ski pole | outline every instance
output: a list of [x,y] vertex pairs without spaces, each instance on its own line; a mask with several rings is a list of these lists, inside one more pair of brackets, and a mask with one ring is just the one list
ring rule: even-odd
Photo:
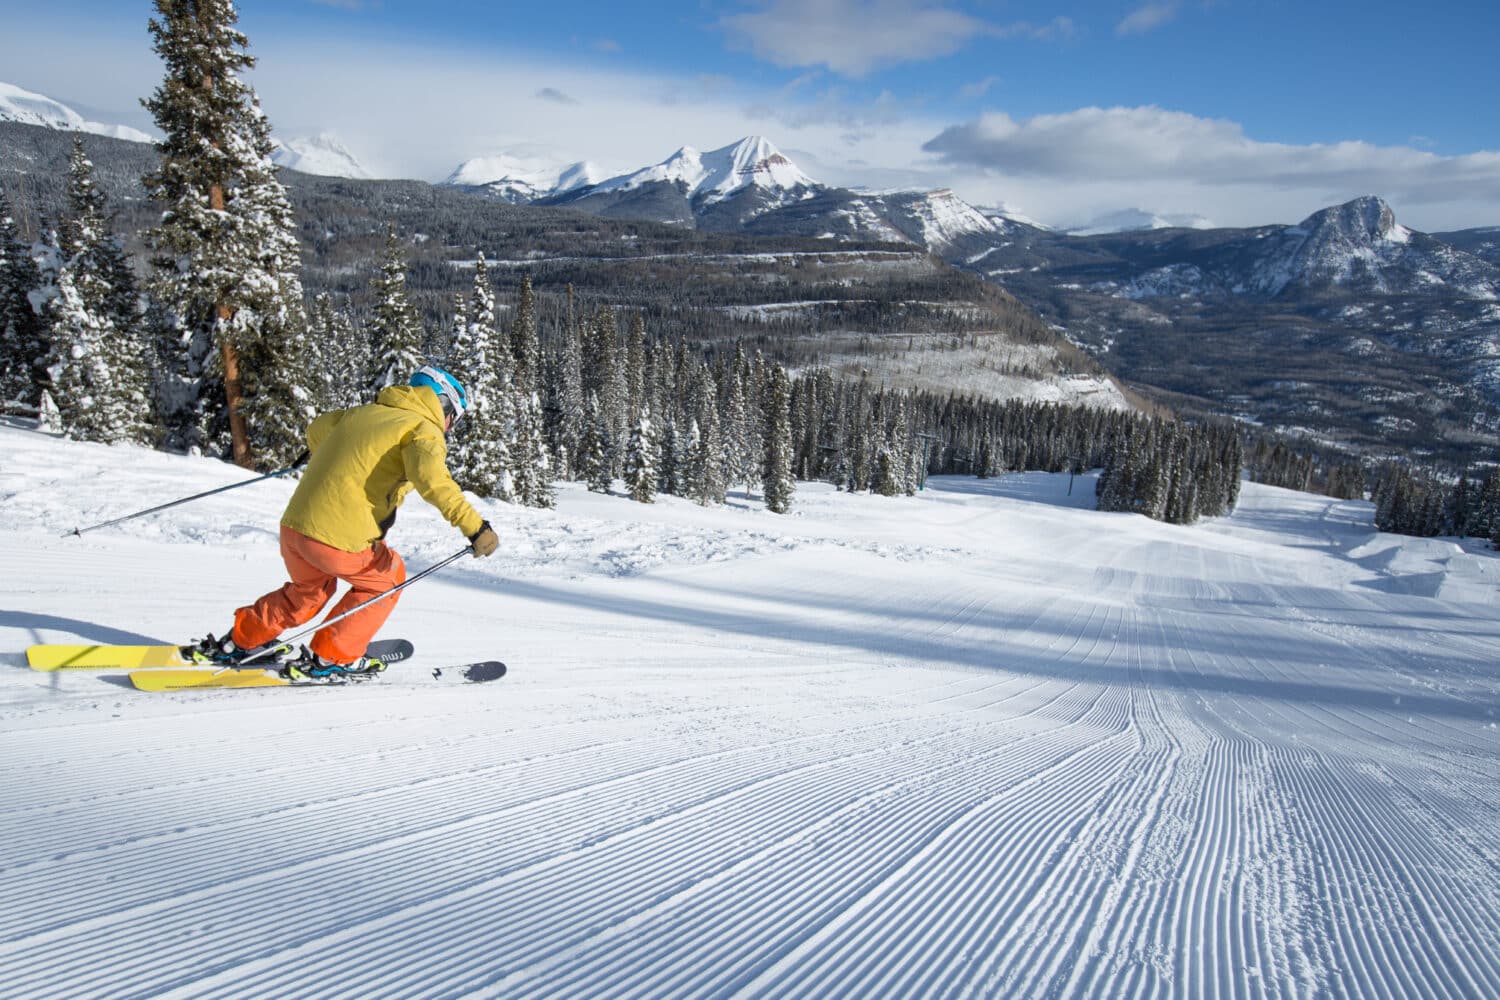
[[473,549],[471,544],[386,591],[376,595],[354,607],[336,616],[306,627],[295,633],[282,639],[258,653],[253,654],[235,663],[233,667],[237,669],[270,654],[283,645],[288,645],[303,637],[351,616],[393,595],[464,556],[473,554]]
[[302,467],[308,459],[308,453],[304,452],[291,466],[268,474],[176,500],[115,519],[63,533],[62,537],[78,536],[83,533],[118,524],[211,496],[270,479],[286,475]]

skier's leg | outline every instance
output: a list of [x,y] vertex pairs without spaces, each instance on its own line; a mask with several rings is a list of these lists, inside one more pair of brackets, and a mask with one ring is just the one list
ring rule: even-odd
[[290,579],[284,586],[263,596],[251,605],[237,609],[232,636],[235,643],[243,649],[254,648],[274,639],[287,629],[303,624],[313,619],[333,595],[337,586],[337,575],[318,563],[320,553],[311,547],[322,545],[282,525],[281,532],[281,551]]
[[[400,556],[382,542],[377,542],[371,549],[359,554],[339,553],[347,557],[338,573],[339,578],[349,583],[351,588],[328,615],[333,618],[403,583],[406,578],[405,566]],[[334,663],[345,664],[356,661],[363,655],[371,640],[393,611],[399,597],[399,592],[316,633],[309,647],[312,652]]]

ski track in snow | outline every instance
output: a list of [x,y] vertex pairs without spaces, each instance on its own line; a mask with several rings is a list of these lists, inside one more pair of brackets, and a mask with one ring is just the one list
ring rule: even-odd
[[[0,565],[0,978],[5,996],[827,997],[831,996],[1486,997],[1500,995],[1500,620],[1500,560],[1476,544],[1376,535],[1368,506],[1248,485],[1235,515],[1183,529],[1090,510],[1092,481],[1042,475],[939,480],[917,498],[854,497],[804,483],[794,516],[775,517],[738,491],[718,510],[666,498],[649,507],[564,486],[556,512],[483,505],[504,540],[495,559],[462,563],[405,594],[386,633],[412,638],[419,656],[371,685],[333,689],[138,694],[116,672],[32,673],[23,648],[36,641],[169,642],[223,627],[235,605],[281,582],[274,527],[292,483],[270,482],[79,538],[61,531],[244,477],[223,463],[65,442],[0,426]],[[413,570],[450,554],[463,540],[414,499],[392,535]],[[498,654],[513,668],[501,683],[462,686],[427,667]]]

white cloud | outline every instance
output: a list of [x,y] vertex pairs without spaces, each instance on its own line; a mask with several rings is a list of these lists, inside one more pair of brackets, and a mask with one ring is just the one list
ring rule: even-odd
[[1365,142],[1295,145],[1251,140],[1237,123],[1151,107],[1086,108],[1064,114],[1042,115],[1020,122],[1003,113],[991,113],[965,124],[949,127],[923,146],[947,162],[1012,174],[1079,180],[1151,180],[1169,176],[1188,181],[1224,185],[1278,183],[1303,186],[1426,187],[1441,182],[1452,195],[1452,184],[1500,198],[1500,153],[1486,152],[1448,158],[1408,147],[1378,146]]
[[1120,35],[1143,34],[1153,30],[1175,19],[1180,10],[1181,4],[1175,0],[1168,2],[1149,3],[1136,9],[1119,22],[1116,28],[1116,34]]
[[[1296,145],[1252,140],[1237,123],[1151,107],[1083,109],[1019,121],[1001,112],[947,128],[923,145],[945,165],[976,178],[1037,191],[1088,192],[1106,208],[1141,207],[1156,211],[1197,212],[1238,226],[1276,220],[1264,216],[1270,205],[1305,205],[1309,210],[1372,192],[1400,205],[1431,208],[1429,217],[1457,225],[1476,225],[1500,215],[1500,151],[1445,157],[1417,149],[1357,142]],[[1028,203],[1033,214],[1043,211]]]
[[876,69],[905,62],[928,60],[956,52],[977,37],[1002,31],[965,13],[933,3],[912,3],[901,0],[771,0],[758,11],[722,17],[720,24],[733,42],[747,48],[758,57],[784,67],[824,66],[838,74],[859,78]]
[[[852,89],[803,78],[795,88],[754,85],[738,78],[644,73],[566,65],[537,56],[426,49],[414,45],[296,37],[250,26],[258,67],[250,74],[278,136],[291,138],[334,130],[376,176],[440,179],[470,158],[518,149],[539,149],[564,162],[587,159],[619,172],[658,162],[686,143],[707,150],[750,134],[765,135],[824,183],[873,187],[950,187],[973,204],[1008,205],[1050,225],[1080,224],[1121,209],[1135,208],[1163,215],[1202,215],[1226,226],[1294,222],[1323,207],[1367,193],[1390,201],[1403,223],[1428,232],[1500,224],[1500,152],[1443,157],[1421,149],[1354,142],[1297,146],[1252,140],[1237,123],[1154,108],[1089,108],[1026,119],[991,113],[947,128],[926,106],[886,95],[878,101],[855,100]],[[141,27],[132,20],[126,25],[34,27],[23,41],[0,33],[0,78],[70,104],[98,120],[148,126],[137,103],[161,82],[162,70]],[[543,88],[578,101],[566,106],[538,91]]]
[[974,100],[984,96],[1000,81],[1000,77],[991,75],[981,80],[961,86],[959,93],[961,98],[968,100]]
[[264,35],[255,43],[260,62],[251,79],[278,135],[295,136],[334,128],[375,175],[442,179],[464,160],[524,148],[544,151],[560,161],[591,160],[607,170],[623,172],[663,160],[684,144],[710,150],[751,134],[763,134],[779,146],[811,150],[836,169],[813,174],[828,183],[861,184],[865,173],[848,162],[859,159],[905,171],[929,159],[920,148],[942,123],[913,115],[911,108],[889,100],[856,106],[838,88],[810,89],[806,80],[796,93],[754,87],[730,77],[675,76],[571,65],[517,56],[490,61],[488,55],[458,56],[455,52],[369,43],[337,45]]

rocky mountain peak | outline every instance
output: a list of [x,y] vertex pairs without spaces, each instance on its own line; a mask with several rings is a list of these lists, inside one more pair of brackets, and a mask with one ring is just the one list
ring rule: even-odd
[[1342,237],[1344,241],[1358,245],[1366,245],[1398,238],[1402,230],[1398,227],[1393,210],[1384,200],[1376,196],[1364,196],[1342,204],[1321,210],[1308,217],[1297,227],[1311,233]]

